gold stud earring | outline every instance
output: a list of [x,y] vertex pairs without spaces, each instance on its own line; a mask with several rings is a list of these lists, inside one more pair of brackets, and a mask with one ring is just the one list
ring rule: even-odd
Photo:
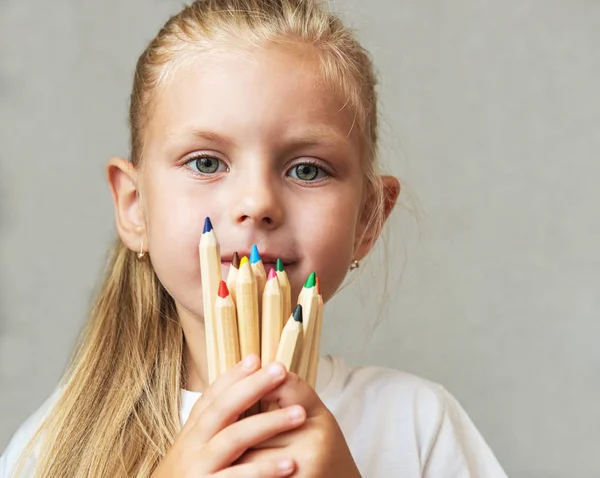
[[355,270],[359,268],[360,264],[361,263],[357,260],[354,260],[350,266],[350,270]]
[[143,239],[142,239],[140,247],[140,251],[137,255],[138,260],[140,260],[140,261],[144,258],[146,253],[145,252],[143,249]]

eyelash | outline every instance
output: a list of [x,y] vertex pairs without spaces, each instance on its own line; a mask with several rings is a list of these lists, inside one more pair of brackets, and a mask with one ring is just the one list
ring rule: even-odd
[[203,153],[197,153],[188,157],[183,164],[185,166],[192,170],[193,173],[199,176],[204,177],[210,177],[216,175],[218,171],[212,174],[204,173],[195,169],[190,166],[190,164],[203,158],[207,158],[217,160],[221,164],[225,165],[226,169],[225,172],[229,172],[230,169],[227,163],[213,154]]
[[[329,179],[333,175],[327,168],[323,167],[318,161],[308,159],[292,165],[286,170],[286,177],[290,177],[289,173],[300,166],[307,165],[312,166],[318,169],[317,177],[321,173],[326,176],[319,179],[309,180],[303,180],[299,178],[292,178],[295,180],[306,184],[311,183],[317,183]],[[202,158],[208,158],[217,160],[220,164],[224,164],[226,167],[226,172],[230,172],[230,167],[221,159],[212,154],[204,153],[198,153],[188,157],[184,162],[183,165],[191,169],[194,174],[203,177],[210,177],[216,175],[218,171],[214,173],[203,173],[191,167],[190,164]]]
[[310,180],[303,180],[299,178],[293,178],[294,180],[299,181],[305,184],[312,183],[319,183],[332,177],[332,175],[329,170],[321,165],[320,162],[313,160],[303,160],[289,167],[286,173],[286,177],[289,177],[289,173],[299,167],[305,165],[312,166],[318,169],[317,177],[321,172],[325,176],[318,179]]

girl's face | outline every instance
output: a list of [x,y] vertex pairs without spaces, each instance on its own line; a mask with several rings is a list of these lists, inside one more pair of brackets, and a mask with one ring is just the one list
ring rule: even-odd
[[156,273],[178,306],[194,316],[202,317],[202,301],[198,246],[206,217],[210,217],[220,244],[224,279],[233,254],[248,255],[252,244],[257,244],[267,272],[278,257],[282,258],[292,286],[292,302],[297,297],[308,275],[314,270],[320,278],[323,295],[326,301],[341,284],[354,257],[364,227],[362,193],[365,180],[362,171],[358,136],[353,130],[353,116],[343,103],[322,85],[315,53],[311,46],[271,47],[262,50],[242,51],[217,50],[179,68],[156,98],[155,108],[145,130],[145,156],[136,180],[144,201],[139,203],[145,222],[145,241]]

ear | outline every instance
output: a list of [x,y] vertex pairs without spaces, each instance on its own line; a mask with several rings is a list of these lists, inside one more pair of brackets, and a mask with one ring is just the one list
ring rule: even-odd
[[378,207],[377,201],[372,195],[366,199],[360,221],[360,225],[357,231],[354,259],[361,260],[370,252],[381,233],[384,224],[387,220],[397,202],[401,189],[400,181],[396,177],[390,176],[383,176],[379,178],[383,192],[383,202],[382,221],[369,224],[369,219],[373,217],[373,214]]
[[119,236],[125,245],[131,250],[138,252],[143,245],[147,251],[146,230],[138,186],[138,172],[130,161],[117,157],[109,159],[106,168],[107,179],[113,200],[116,225]]

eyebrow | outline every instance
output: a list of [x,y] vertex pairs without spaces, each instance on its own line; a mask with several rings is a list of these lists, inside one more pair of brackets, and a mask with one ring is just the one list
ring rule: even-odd
[[168,132],[164,137],[168,140],[172,140],[180,136],[186,138],[201,139],[227,146],[231,146],[236,144],[235,141],[227,136],[210,131],[194,129],[176,129]]
[[351,143],[349,137],[344,135],[339,134],[328,129],[315,128],[310,130],[304,131],[296,135],[290,135],[286,140],[286,149],[292,149],[305,147],[318,146],[333,148],[337,148],[341,146],[351,147]]
[[[329,128],[323,127],[317,127],[283,136],[282,142],[285,150],[292,150],[307,147],[315,147],[338,148],[341,146],[350,147],[352,146],[349,135],[343,135],[333,131]],[[224,146],[237,146],[236,141],[229,136],[212,131],[197,129],[186,129],[185,128],[172,130],[166,133],[165,138],[170,141],[175,139],[184,138],[201,139]]]

